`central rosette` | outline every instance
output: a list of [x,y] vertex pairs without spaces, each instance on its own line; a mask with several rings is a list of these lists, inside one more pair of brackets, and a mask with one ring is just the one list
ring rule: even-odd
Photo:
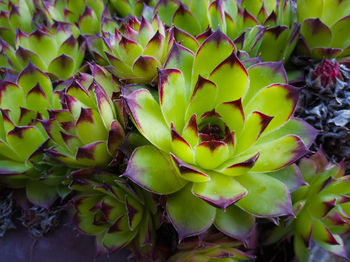
[[[281,181],[269,174],[273,171],[284,168],[308,152],[307,148],[314,137],[315,131],[303,122],[292,117],[298,98],[299,89],[288,85],[285,71],[282,63],[258,63],[246,69],[236,55],[234,45],[219,30],[204,41],[195,54],[175,42],[163,69],[158,70],[158,98],[146,89],[139,89],[123,97],[134,122],[140,132],[153,144],[137,148],[132,155],[124,175],[142,187],[155,193],[168,195],[167,211],[180,235],[185,236],[202,230],[213,223],[215,213],[220,215],[215,223],[220,228],[225,227],[219,217],[229,214],[239,217],[243,210],[255,215],[271,217],[292,214],[292,209],[288,189]],[[225,215],[214,208],[227,209]],[[194,215],[193,209],[205,215]],[[292,170],[290,176],[296,176]]]

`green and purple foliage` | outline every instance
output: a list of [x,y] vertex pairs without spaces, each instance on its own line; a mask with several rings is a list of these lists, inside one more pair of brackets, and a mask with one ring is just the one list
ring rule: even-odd
[[124,180],[120,180],[117,176],[104,172],[98,171],[91,169],[82,169],[71,174],[72,181],[69,187],[79,192],[77,196],[74,197],[73,202],[75,213],[74,219],[79,229],[84,233],[96,236],[96,241],[99,252],[108,252],[117,250],[128,245],[132,241],[138,252],[143,252],[147,253],[154,244],[154,234],[157,208],[150,193],[142,190],[134,185],[130,185]]
[[75,24],[79,27],[80,33],[84,35],[93,35],[97,34],[101,32],[101,30],[108,31],[112,28],[116,27],[117,24],[115,20],[112,19],[108,9],[104,5],[103,0],[61,0],[57,1],[53,0],[47,0],[43,1],[43,5],[46,11],[48,16],[51,20],[51,22],[55,21],[64,22],[68,23]]
[[[75,223],[81,232],[96,236],[98,253],[110,252],[128,246],[139,261],[155,261],[159,258],[170,261],[242,261],[253,259],[252,252],[241,252],[239,246],[253,247],[260,233],[268,233],[266,242],[273,243],[288,235],[294,237],[294,253],[298,261],[307,262],[312,242],[341,257],[347,257],[343,236],[349,232],[350,217],[350,176],[344,176],[343,162],[336,164],[329,163],[321,151],[308,158],[302,158],[313,153],[309,150],[319,131],[309,124],[293,116],[302,89],[289,84],[284,66],[300,38],[293,62],[307,61],[299,54],[316,59],[335,57],[346,60],[350,54],[350,0],[308,0],[304,1],[278,0],[42,0],[0,0],[0,184],[23,193],[32,204],[47,209],[59,198],[69,200]],[[346,93],[340,94],[348,76],[348,69],[332,66],[338,64],[324,60],[313,72],[318,91],[328,90],[331,95],[336,94],[336,102],[327,104],[335,110],[346,107]],[[282,222],[271,231],[258,223],[267,220]],[[162,244],[164,230],[169,246]],[[312,107],[312,114],[322,114]],[[326,97],[316,91],[313,96]],[[309,114],[308,107],[304,105],[304,113]],[[303,93],[311,91],[304,87]]]
[[304,184],[292,193],[293,208],[295,216],[286,219],[280,227],[276,227],[270,235],[268,242],[275,242],[286,235],[293,236],[294,240],[294,250],[298,261],[304,262],[308,262],[312,242],[316,243],[327,251],[343,258],[347,258],[347,252],[342,235],[346,234],[349,230],[349,196],[350,190],[349,183],[350,179],[349,175],[344,176],[344,170],[343,163],[333,164],[328,162],[321,149],[317,153],[308,158],[301,159],[297,168],[301,174],[304,181]]
[[200,239],[192,239],[186,240],[182,242],[178,245],[178,249],[174,256],[169,258],[168,262],[176,262],[180,261],[185,262],[203,262],[220,261],[231,262],[246,261],[255,257],[236,248],[240,246],[240,242],[226,236],[220,233],[215,232],[211,232],[200,235]]
[[67,168],[60,165],[50,165],[50,161],[43,156],[43,149],[48,145],[48,138],[40,122],[50,116],[47,110],[58,110],[62,108],[59,102],[59,93],[53,91],[51,80],[48,76],[30,63],[19,75],[15,83],[3,80],[0,81],[0,179],[0,183],[15,188],[21,188],[25,187],[27,196],[30,201],[36,204],[47,208],[59,195],[63,196],[68,190],[62,183],[63,179],[67,172]]
[[50,116],[49,119],[41,121],[48,135],[56,145],[47,151],[47,153],[69,166],[75,167],[94,166],[106,167],[117,153],[119,145],[122,143],[125,135],[124,130],[125,120],[118,101],[112,102],[112,94],[119,91],[116,80],[108,71],[97,65],[90,65],[92,74],[80,73],[60,85],[58,88],[64,88],[61,92],[60,101],[62,105],[62,109],[49,111]]
[[333,0],[308,0],[306,1],[297,1],[298,6],[297,9],[298,22],[302,23],[301,28],[301,32],[302,38],[298,48],[299,53],[303,55],[310,56],[316,60],[320,60],[323,58],[345,57],[350,55],[350,34],[348,29],[350,26],[350,1],[348,0],[341,1]]
[[148,22],[145,18],[130,17],[125,20],[126,23],[121,25],[119,29],[115,28],[115,33],[104,33],[102,37],[96,36],[89,37],[87,41],[89,49],[92,54],[101,65],[111,64],[113,73],[125,83],[148,83],[155,79],[157,74],[157,68],[162,67],[173,41],[162,22],[155,16],[152,22]]
[[29,33],[36,28],[35,24],[39,19],[45,20],[45,14],[38,7],[38,1],[22,0],[2,0],[0,3],[0,38],[5,41],[10,45],[14,45],[15,39],[16,30],[20,30]]
[[[42,26],[29,34],[18,30],[16,34],[15,48],[2,41],[1,43],[3,51],[7,55],[8,61],[12,69],[18,72],[22,71],[27,65],[30,62],[44,72],[49,73],[57,78],[62,79],[68,78],[77,72],[82,63],[84,56],[86,44],[85,42],[81,43],[78,41],[79,31],[77,27],[73,24],[57,22],[50,28]],[[0,65],[1,67],[5,65]]]
[[[224,232],[239,239],[244,239],[254,225],[254,216],[273,217],[293,214],[289,190],[283,182],[283,176],[271,172],[287,166],[306,154],[317,133],[311,126],[300,120],[292,117],[298,98],[299,89],[287,84],[286,74],[281,63],[262,63],[251,66],[247,71],[235,54],[235,47],[231,40],[218,30],[204,41],[196,54],[176,44],[170,52],[164,69],[159,69],[159,104],[147,89],[140,89],[124,97],[133,120],[138,129],[154,146],[146,146],[136,149],[130,159],[125,175],[140,186],[158,194],[168,194],[167,209],[169,217],[178,232],[181,239],[204,231],[214,222],[217,227]],[[289,176],[298,176],[293,170]]]
[[279,61],[284,59],[286,62],[293,51],[298,39],[300,26],[294,23],[295,17],[292,11],[291,1],[276,1],[272,0],[260,1],[244,0],[246,1],[220,0],[210,1],[206,0],[196,1],[189,0],[185,1],[167,0],[159,1],[154,10],[167,25],[173,25],[196,37],[200,44],[203,38],[202,34],[209,28],[214,31],[219,28],[236,43],[238,48],[247,52],[252,57],[260,55],[263,61]]

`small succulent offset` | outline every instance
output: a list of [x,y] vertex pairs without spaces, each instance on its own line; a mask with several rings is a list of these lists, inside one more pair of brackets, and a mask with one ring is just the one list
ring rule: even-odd
[[294,247],[296,255],[300,262],[308,261],[309,248],[312,239],[322,247],[328,251],[342,257],[346,258],[347,254],[345,245],[340,234],[347,232],[350,228],[349,224],[350,220],[349,216],[343,211],[342,206],[350,201],[350,188],[349,186],[350,176],[344,176],[344,170],[342,163],[336,164],[330,164],[320,149],[316,154],[309,158],[305,158],[300,161],[299,166],[303,178],[307,184],[301,187],[292,194],[296,218],[291,220],[289,227],[294,227]]
[[96,241],[99,252],[111,252],[126,246],[132,241],[140,253],[147,252],[154,241],[153,235],[156,224],[156,206],[152,198],[150,193],[133,186],[129,185],[126,181],[118,179],[115,175],[91,169],[82,169],[71,174],[72,181],[70,185],[70,188],[80,192],[73,200],[75,214],[74,218],[79,229],[84,233],[96,236]]
[[124,136],[124,118],[117,100],[115,104],[112,99],[113,92],[119,91],[116,81],[108,71],[97,65],[90,65],[92,74],[80,73],[75,76],[58,87],[58,89],[64,88],[61,92],[61,101],[63,109],[50,111],[50,118],[46,120],[41,121],[48,135],[56,145],[46,151],[47,153],[71,167],[98,166],[107,166],[112,160],[118,152],[118,146],[123,142]]
[[76,73],[83,61],[86,45],[84,41],[81,45],[77,38],[79,35],[79,31],[74,24],[56,22],[50,29],[43,26],[28,34],[21,31],[17,31],[16,36],[15,49],[3,42],[2,43],[3,49],[8,57],[9,63],[13,69],[19,72],[25,68],[29,61],[41,70],[51,74],[61,79],[66,79]]
[[50,160],[44,159],[42,151],[47,144],[48,137],[41,125],[40,120],[49,118],[47,110],[57,109],[61,109],[59,102],[59,96],[57,92],[53,92],[52,84],[48,76],[30,63],[19,75],[17,79],[17,83],[1,80],[0,83],[0,174],[0,183],[15,188],[19,188],[26,187],[27,195],[30,200],[39,205],[46,207],[54,200],[64,185],[61,183],[68,169],[59,165],[50,165]]
[[333,0],[315,0],[301,1],[299,0],[297,9],[298,20],[301,24],[301,32],[302,38],[298,46],[298,51],[300,54],[310,56],[316,60],[320,60],[324,57],[329,59],[335,57],[339,58],[349,56],[350,54],[350,34],[348,29],[350,25],[350,1],[348,0],[341,1]]
[[[204,41],[195,55],[187,49],[176,44],[171,51],[164,69],[159,70],[159,104],[147,89],[140,89],[124,97],[133,120],[138,129],[154,146],[146,146],[136,149],[130,159],[124,175],[145,189],[160,194],[168,194],[167,209],[169,217],[182,238],[204,231],[215,221],[215,225],[224,232],[239,239],[244,239],[243,231],[247,234],[254,224],[254,218],[250,215],[268,217],[287,215],[292,213],[290,197],[282,175],[270,172],[286,167],[307,153],[317,131],[300,119],[291,118],[298,99],[299,89],[288,84],[282,63],[259,63],[246,70],[235,54],[235,45],[218,29],[217,31]],[[298,176],[295,172],[291,172],[290,177]]]
[[242,1],[218,0],[213,1],[201,0],[200,2],[191,0],[183,1],[167,0],[165,1],[159,1],[155,8],[162,20],[168,25],[173,25],[197,37],[197,41],[201,42],[202,36],[208,34],[205,32],[208,27],[212,30],[219,28],[236,43],[239,49],[248,52],[252,58],[260,54],[263,61],[274,61],[287,60],[296,45],[299,33],[299,25],[295,24],[290,0],[280,1],[271,0],[259,1],[246,0]]
[[103,37],[99,37],[93,36],[88,39],[88,46],[91,53],[96,58],[97,62],[103,65],[108,64],[112,65],[113,73],[122,80],[127,83],[149,83],[157,76],[157,68],[161,68],[165,60],[171,46],[172,38],[170,38],[162,23],[156,15],[151,23],[144,18],[130,17],[126,18],[126,24],[122,25],[119,30],[115,29],[115,34],[109,33],[105,33]]

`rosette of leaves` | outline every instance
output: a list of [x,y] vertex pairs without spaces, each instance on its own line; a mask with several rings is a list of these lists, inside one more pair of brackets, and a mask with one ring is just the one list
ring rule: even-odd
[[45,132],[40,123],[41,119],[49,118],[47,110],[60,109],[59,96],[57,92],[53,92],[52,84],[49,77],[30,63],[18,76],[16,83],[2,80],[0,82],[0,183],[15,188],[26,188],[26,193],[29,200],[40,206],[47,207],[56,199],[58,194],[64,196],[67,191],[62,183],[67,171],[65,167],[53,162],[45,157],[42,152],[48,143],[48,137]]
[[101,67],[96,65],[91,65],[92,75],[83,73],[80,73],[59,87],[66,88],[62,91],[61,100],[63,110],[50,110],[50,119],[41,121],[47,133],[55,144],[55,146],[47,151],[47,153],[69,166],[75,167],[88,166],[95,166],[106,167],[117,153],[119,145],[121,144],[124,138],[124,120],[117,101],[115,105],[111,98],[114,91],[119,91],[117,83],[110,73]]
[[343,176],[344,170],[342,163],[334,164],[329,164],[321,149],[316,154],[309,158],[305,158],[300,161],[299,166],[303,178],[307,184],[301,187],[292,194],[296,218],[291,220],[289,227],[293,227],[294,231],[294,247],[295,253],[299,261],[308,261],[308,257],[311,240],[313,240],[322,247],[328,251],[342,257],[346,258],[347,254],[346,247],[340,235],[348,231],[350,218],[343,210],[342,205],[349,202],[349,196],[350,190],[349,186],[350,176]]
[[300,54],[309,56],[317,60],[321,60],[324,57],[329,59],[336,57],[345,57],[350,55],[350,34],[348,29],[350,25],[350,0],[343,1],[329,0],[322,1],[320,0],[309,0],[307,1],[297,1],[298,6],[297,9],[298,20],[301,24],[301,33],[302,37],[298,47],[298,51]]
[[74,216],[76,224],[81,231],[87,234],[96,236],[96,241],[98,253],[105,252],[111,252],[130,244],[137,248],[137,254],[146,256],[151,250],[152,244],[154,241],[154,235],[156,216],[156,206],[150,193],[132,185],[127,184],[126,180],[121,180],[114,175],[96,170],[86,169],[82,169],[71,174],[72,181],[69,187],[79,192],[73,201],[75,215]]
[[335,162],[340,161],[344,158],[344,164],[347,171],[350,167],[350,143],[348,136],[350,125],[350,103],[348,98],[350,94],[350,87],[349,83],[350,77],[350,70],[345,65],[333,60],[325,59],[315,65],[309,66],[306,70],[306,74],[305,79],[306,85],[302,90],[296,114],[319,130],[322,130],[318,136],[314,145],[313,150],[317,150],[321,145],[329,159]]
[[156,15],[151,23],[144,18],[130,17],[126,19],[126,24],[123,24],[120,28],[115,30],[115,34],[109,33],[105,33],[103,37],[92,37],[88,38],[88,46],[90,51],[97,61],[99,63],[103,65],[110,64],[115,75],[123,81],[127,83],[148,83],[156,77],[157,73],[157,68],[161,68],[165,60],[171,44],[172,38],[170,38],[162,22]]
[[37,1],[21,0],[5,0],[0,2],[0,38],[4,40],[11,45],[14,45],[16,30],[18,29],[24,32],[29,33],[36,28],[35,22],[40,22],[40,20],[44,20],[45,22],[45,15],[39,7]]
[[108,32],[110,28],[114,28],[116,26],[116,22],[112,19],[108,9],[104,7],[103,0],[61,0],[57,1],[53,0],[43,1],[43,4],[47,12],[49,17],[54,21],[66,22],[74,24],[77,24],[80,30],[81,34],[87,34],[92,35],[101,33],[101,28]]
[[269,0],[261,1],[244,0],[239,3],[235,1],[223,0],[208,1],[208,0],[195,1],[189,0],[185,1],[167,0],[159,1],[155,8],[162,20],[168,25],[174,25],[192,35],[197,36],[199,43],[203,39],[202,35],[208,27],[215,31],[218,27],[237,44],[238,49],[248,52],[252,58],[260,54],[262,61],[279,61],[283,59],[287,61],[297,42],[299,31],[299,26],[294,21],[290,0],[280,1]]
[[[239,239],[244,240],[254,225],[254,216],[274,217],[292,214],[289,193],[282,174],[269,172],[288,166],[306,153],[317,132],[310,126],[301,120],[292,117],[298,99],[299,89],[287,84],[286,74],[281,62],[255,64],[247,70],[236,56],[234,43],[218,30],[204,41],[196,54],[179,45],[174,45],[169,55],[165,68],[159,71],[159,104],[147,89],[140,89],[124,97],[134,123],[140,131],[154,146],[146,146],[136,149],[130,159],[124,175],[140,186],[155,193],[169,195],[167,202],[168,216],[178,232],[180,239],[204,231],[214,222],[217,227],[225,233]],[[291,167],[289,176],[300,180]]]
[[86,46],[85,42],[81,43],[78,40],[79,32],[75,25],[64,23],[56,23],[50,30],[46,27],[42,27],[29,34],[27,34],[21,31],[17,31],[16,38],[15,49],[3,42],[2,43],[3,48],[13,69],[19,72],[31,61],[33,64],[41,70],[49,73],[61,79],[66,79],[76,73],[80,66],[83,60]]
[[230,262],[245,261],[255,257],[236,249],[242,244],[238,241],[229,238],[222,234],[218,233],[210,233],[203,236],[202,235],[200,240],[191,239],[183,241],[179,244],[177,248],[177,252],[172,257],[167,260],[169,262],[187,262],[191,261],[196,262],[207,262],[220,260]]

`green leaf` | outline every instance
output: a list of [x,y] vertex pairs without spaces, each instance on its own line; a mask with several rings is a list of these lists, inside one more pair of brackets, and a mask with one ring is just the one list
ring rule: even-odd
[[89,108],[81,108],[81,112],[76,124],[75,128],[79,137],[83,143],[87,144],[101,140],[107,140],[108,132],[105,126],[104,125],[100,115],[97,110],[96,110]]
[[260,152],[260,156],[251,171],[254,172],[264,172],[276,170],[286,166],[294,162],[309,152],[299,137],[292,135],[288,135],[273,141],[266,143],[257,143],[244,154],[246,155],[253,154],[253,152]]
[[319,245],[329,252],[335,254],[340,257],[345,258],[343,259],[348,259],[347,250],[347,248],[341,236],[337,235],[334,235],[335,240],[340,244],[338,245],[333,245],[322,242],[317,241]]
[[199,117],[204,113],[212,110],[215,106],[215,98],[217,93],[217,89],[215,84],[209,80],[199,75],[198,80],[196,84],[186,112],[186,116],[185,121],[188,121],[193,114],[195,114]]
[[315,139],[319,131],[312,127],[311,125],[304,121],[300,119],[291,117],[291,119],[279,128],[261,136],[259,140],[259,143],[266,143],[277,139],[287,135],[292,134],[298,136],[303,142],[306,146],[308,148],[309,148]]
[[19,86],[23,89],[24,93],[26,94],[34,87],[35,87],[38,83],[43,91],[44,91],[45,95],[51,103],[52,99],[53,90],[50,78],[31,63],[29,63],[23,71],[19,74],[17,82]]
[[195,36],[201,33],[201,29],[199,24],[197,20],[189,10],[182,4],[180,4],[179,8],[175,11],[172,22],[172,24],[191,34]]
[[267,128],[270,124],[273,118],[273,117],[263,114],[257,111],[254,111],[250,114],[249,114],[244,124],[244,126],[243,130],[239,136],[237,137],[236,148],[235,154],[239,154],[245,151],[253,145],[263,133]]
[[111,159],[112,157],[109,153],[107,147],[106,142],[102,141],[98,141],[78,148],[76,155],[76,159],[79,165],[88,166],[98,166],[102,167],[106,166]]
[[8,133],[7,138],[8,144],[14,149],[21,159],[22,161],[26,161],[29,156],[43,143],[46,139],[40,132],[36,127],[30,126],[25,126],[23,127],[16,127]]
[[169,196],[167,202],[167,212],[170,219],[173,225],[177,231],[179,235],[180,240],[184,238],[199,234],[207,230],[212,224],[215,218],[216,209],[201,199],[195,196],[191,192],[191,184],[189,184],[178,192]]
[[180,190],[184,186],[186,182],[180,178],[177,169],[169,155],[159,150],[153,146],[143,146],[136,149],[131,156],[126,170],[124,175],[140,186],[150,191],[160,194],[170,194]]
[[327,1],[323,1],[323,9],[322,16],[322,20],[326,25],[330,26],[335,23],[339,20],[349,15],[350,13],[350,6],[348,1],[328,0]]
[[266,133],[279,127],[289,120],[293,113],[297,104],[299,96],[299,89],[295,87],[289,85],[283,84],[274,84],[269,86],[262,89],[247,105],[244,109],[244,111],[247,115],[254,111],[258,111],[273,118],[267,127],[265,131]]
[[287,188],[284,184],[268,175],[261,173],[250,173],[234,178],[244,187],[248,190],[248,194],[237,202],[236,205],[246,211],[256,216],[269,217],[273,217],[287,215],[292,214],[292,206],[289,192]]
[[301,175],[301,173],[297,165],[293,164],[293,165],[288,166],[280,170],[269,173],[269,175],[280,181],[288,187],[289,192],[293,192],[303,185],[305,185],[305,183]]
[[235,202],[243,197],[247,194],[247,190],[241,185],[232,177],[227,176],[219,173],[211,172],[208,173],[210,177],[210,181],[205,182],[201,183],[194,183],[192,188],[192,192],[197,196],[202,199],[206,201],[210,204],[216,207],[220,208],[224,210]]
[[93,35],[99,33],[100,29],[99,27],[100,25],[99,21],[100,17],[97,17],[96,14],[93,9],[89,8],[88,5],[86,5],[84,13],[80,16],[79,21],[79,27],[82,34],[89,34]]
[[172,44],[176,44],[175,43],[179,45],[178,43],[181,43],[181,46],[187,48],[193,52],[195,52],[198,50],[199,44],[196,38],[190,34],[176,27],[173,28],[174,36],[174,37],[176,41]]
[[201,143],[195,147],[195,160],[197,164],[201,167],[205,169],[213,169],[217,167],[227,160],[230,156],[229,152],[230,154],[229,148],[227,144],[221,141],[217,141],[214,140],[210,141],[205,141]]
[[335,23],[331,26],[332,38],[332,42],[331,47],[344,49],[350,45],[350,33],[348,29],[349,27],[350,29],[350,15],[348,15]]
[[262,42],[260,47],[259,52],[261,52],[261,56],[260,56],[263,61],[278,61],[282,60],[286,58],[286,48],[288,44],[290,32],[291,28],[290,30],[287,26],[274,26],[276,27],[269,28],[265,31]]
[[168,125],[173,124],[176,130],[182,130],[184,126],[184,117],[186,108],[185,95],[185,84],[183,75],[181,71],[176,69],[166,69],[164,70],[159,70],[158,79],[159,77],[159,94],[160,106],[164,117]]
[[226,32],[226,22],[224,14],[224,11],[222,7],[222,3],[217,1],[213,1],[209,6],[208,9],[207,16],[209,19],[209,23],[212,30],[217,30],[215,29],[220,28],[224,31],[222,32]]
[[263,88],[272,84],[278,83],[287,84],[287,76],[282,62],[268,62],[264,63],[259,63],[252,66],[248,68],[248,72],[250,83],[249,88],[243,100],[243,104],[245,105]]
[[307,19],[302,23],[301,28],[301,35],[303,36],[307,43],[310,48],[319,47],[329,47],[331,43],[332,39],[332,33],[328,26],[323,23],[322,22],[319,18],[313,19],[309,18],[311,19]]
[[[194,88],[196,82],[200,74],[203,78],[207,78],[214,68],[231,54],[235,49],[233,42],[224,34],[218,29],[204,41],[198,50],[195,59],[193,67],[192,80],[192,88]],[[212,55],[215,54],[215,56]]]
[[166,40],[164,36],[157,31],[155,35],[151,38],[145,47],[143,51],[143,56],[150,56],[155,57],[158,61],[162,61],[163,59],[164,50],[165,46],[165,42]]
[[229,127],[230,131],[235,131],[236,135],[240,134],[243,128],[244,124],[244,120],[245,118],[241,102],[241,98],[239,100],[228,102],[223,103],[216,106],[215,111],[220,115],[222,119],[228,127]]
[[37,30],[30,34],[28,39],[30,47],[29,49],[33,52],[37,54],[42,58],[46,65],[48,65],[52,59],[56,56],[58,47],[55,40],[52,36],[45,32],[40,30],[41,29],[37,29]]
[[180,70],[183,74],[185,81],[185,96],[186,102],[190,99],[191,95],[191,85],[192,69],[194,57],[194,55],[190,50],[175,42],[170,50],[166,61],[164,65],[164,68],[175,68]]
[[[23,91],[15,84],[10,82],[4,81],[3,80],[0,84],[0,108],[4,109],[8,109],[11,110],[9,113],[13,122],[18,123],[20,116],[20,107],[24,106]],[[2,122],[2,117],[0,117],[0,121]]]
[[[324,0],[297,0],[297,4],[298,8],[297,7],[298,22],[302,23],[305,19],[313,17],[314,18],[321,17],[322,15],[323,10],[324,6]],[[333,11],[331,14],[335,15],[334,14]]]
[[49,186],[43,181],[32,181],[27,183],[26,188],[26,193],[29,200],[33,203],[37,205],[45,208],[49,208],[50,206],[55,200],[58,196],[57,192],[56,187]]
[[232,205],[225,210],[217,209],[216,212],[215,225],[220,231],[229,236],[236,239],[246,242],[247,238],[251,232],[255,224],[255,220],[253,216],[234,205]]
[[58,76],[58,77],[62,79],[66,79],[73,75],[74,74],[75,66],[74,60],[70,57],[64,54],[61,55],[52,60],[48,67],[48,72]]
[[135,61],[132,67],[133,72],[136,77],[144,78],[143,82],[148,82],[150,81],[156,76],[157,72],[157,68],[161,68],[161,63],[156,59],[154,57],[148,56],[139,56]]
[[162,113],[160,107],[154,99],[148,90],[144,89],[140,89],[125,97],[124,97],[129,109],[133,120],[135,124],[138,129],[150,142],[166,152],[170,152],[170,131],[165,121]]
[[177,10],[179,5],[177,2],[173,1],[159,1],[157,5],[156,4],[155,12],[158,11],[159,18],[165,23],[165,24],[170,26],[172,23],[172,19],[176,10]]
[[234,101],[242,97],[246,92],[249,87],[249,83],[248,74],[245,68],[241,62],[240,62],[235,53],[233,53],[221,63],[210,73],[209,80],[213,81],[216,85],[218,90],[217,92],[216,103],[217,104],[224,102]]
[[173,153],[178,157],[184,161],[188,163],[194,164],[194,154],[192,148],[186,140],[178,133],[174,127],[173,123],[171,126],[171,141],[172,153]]
[[304,240],[297,234],[294,237],[294,251],[298,260],[301,262],[308,262],[309,260],[310,249],[308,248],[306,248]]

